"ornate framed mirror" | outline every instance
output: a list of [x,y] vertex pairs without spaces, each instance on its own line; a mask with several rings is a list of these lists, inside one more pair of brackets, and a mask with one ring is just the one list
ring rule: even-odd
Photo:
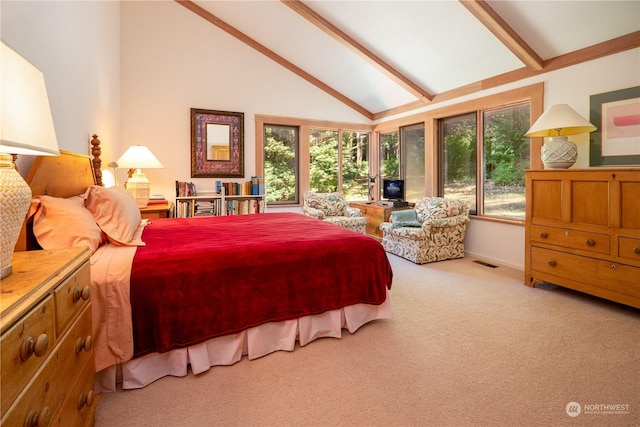
[[219,177],[244,177],[244,113],[201,109],[191,108],[191,178]]

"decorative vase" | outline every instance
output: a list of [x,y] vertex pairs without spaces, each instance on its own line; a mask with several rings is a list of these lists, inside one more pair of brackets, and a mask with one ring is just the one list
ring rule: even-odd
[[577,156],[577,146],[565,136],[558,136],[556,137],[548,137],[547,141],[543,144],[541,151],[541,158],[546,170],[547,169],[565,169],[571,167],[576,162]]
[[0,225],[2,235],[0,253],[0,279],[4,278],[10,275],[12,270],[11,263],[13,252],[21,231],[22,225],[28,210],[30,204],[32,193],[30,188],[16,169],[11,155],[2,153],[0,156]]

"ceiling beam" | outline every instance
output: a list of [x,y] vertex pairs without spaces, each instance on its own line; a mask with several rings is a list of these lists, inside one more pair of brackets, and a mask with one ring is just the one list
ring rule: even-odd
[[536,52],[501,18],[484,0],[459,0],[462,5],[492,33],[517,57],[529,68],[536,71],[542,70],[544,66],[544,62]]
[[[543,74],[633,49],[640,48],[640,30],[632,33],[549,59],[545,63],[544,70],[532,70],[526,67],[508,72],[437,94],[432,101],[431,105],[480,92],[481,91],[505,85]],[[425,106],[422,102],[417,101],[374,114],[374,121],[381,120],[385,118],[418,109]]]
[[373,113],[334,89],[282,57],[258,42],[222,20],[205,9],[189,0],[175,0],[175,1],[194,13],[251,47],[263,54],[269,58],[312,84],[340,101],[369,119],[373,119]]
[[423,102],[428,103],[433,99],[433,95],[421,87],[368,49],[362,45],[331,23],[300,0],[280,0],[286,5],[344,46],[361,57],[374,66],[401,87]]

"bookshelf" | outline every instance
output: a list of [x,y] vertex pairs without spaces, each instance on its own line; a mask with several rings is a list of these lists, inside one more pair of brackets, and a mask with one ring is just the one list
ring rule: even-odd
[[195,195],[176,197],[175,216],[179,218],[234,215],[262,213],[265,211],[266,203],[265,195],[252,195],[248,194],[240,195],[227,195],[223,186],[220,192],[207,195]]

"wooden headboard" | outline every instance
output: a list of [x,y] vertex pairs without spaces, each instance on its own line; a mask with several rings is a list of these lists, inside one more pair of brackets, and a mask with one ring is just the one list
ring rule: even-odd
[[35,159],[31,168],[26,178],[26,182],[30,186],[33,196],[42,195],[65,198],[84,193],[85,190],[96,183],[90,156],[60,150],[61,156],[40,156]]
[[[99,151],[99,141],[94,134],[91,142],[93,158],[86,155],[60,150],[60,156],[40,156],[36,157],[26,178],[27,183],[31,189],[32,196],[45,195],[56,197],[65,198],[83,194],[89,186],[102,184],[96,178],[95,167],[99,165]],[[37,243],[34,238],[31,225],[25,221],[19,238],[15,248],[16,251],[38,249]]]

